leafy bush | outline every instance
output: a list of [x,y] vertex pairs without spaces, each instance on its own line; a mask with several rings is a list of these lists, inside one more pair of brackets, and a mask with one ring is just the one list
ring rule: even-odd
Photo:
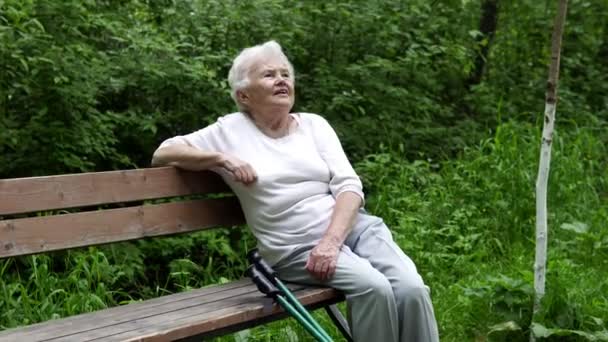
[[[539,130],[527,124],[509,122],[498,126],[494,137],[465,150],[460,158],[440,163],[430,160],[407,162],[397,155],[387,153],[371,155],[357,164],[357,169],[363,177],[369,197],[368,209],[386,220],[400,246],[412,257],[432,289],[442,334],[446,340],[463,340],[491,335],[492,340],[502,338],[506,341],[527,339],[531,315],[534,249],[534,185],[537,168]],[[547,295],[544,300],[543,323],[550,328],[592,332],[602,330],[596,319],[604,320],[607,314],[605,289],[608,283],[603,275],[608,271],[605,224],[607,217],[605,176],[608,159],[603,142],[606,134],[598,135],[596,128],[576,128],[556,134],[553,149],[552,171],[549,188],[549,220],[550,232]],[[564,336],[566,330],[561,330],[556,336]]]
[[[495,127],[496,118],[515,118],[534,122],[542,108],[549,32],[553,9],[532,0],[503,3],[499,10],[499,25],[487,57],[485,73],[479,84],[468,83],[481,44],[491,44],[479,38],[480,1],[394,1],[384,2],[356,1],[328,3],[261,0],[253,2],[221,1],[86,1],[8,0],[0,3],[0,72],[0,176],[11,177],[147,166],[150,155],[163,138],[195,130],[236,109],[228,94],[226,75],[232,59],[241,48],[274,38],[281,42],[297,69],[297,110],[317,112],[326,116],[336,126],[349,154],[357,160],[378,150],[379,146],[404,153],[409,159],[449,157],[480,140]],[[582,114],[606,118],[606,28],[600,24],[608,8],[601,2],[586,2],[572,7],[566,34],[561,89],[560,116],[577,121]]]

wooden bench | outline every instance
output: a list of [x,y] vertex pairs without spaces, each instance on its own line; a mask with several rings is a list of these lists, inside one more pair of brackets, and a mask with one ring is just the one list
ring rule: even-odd
[[[236,197],[230,195],[203,199],[200,195],[231,193],[221,178],[210,172],[192,172],[180,171],[172,167],[155,168],[0,180],[0,258],[5,258],[65,249],[183,233],[220,226],[227,227],[244,224],[243,215]],[[203,337],[217,336],[285,317],[284,311],[275,304],[268,308],[267,301],[247,278],[235,282],[207,287],[70,317],[7,330],[0,332],[0,341],[148,341],[199,340]],[[345,322],[334,304],[344,299],[342,294],[331,288],[295,287],[298,299],[310,309],[325,307],[340,330],[349,339]],[[26,215],[45,210],[45,215]],[[170,201],[154,201],[150,200],[174,198]]]

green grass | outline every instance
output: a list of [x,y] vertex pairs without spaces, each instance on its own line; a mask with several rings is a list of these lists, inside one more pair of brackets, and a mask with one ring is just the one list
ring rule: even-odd
[[[538,129],[526,124],[510,122],[499,126],[492,137],[464,150],[458,158],[446,161],[420,160],[409,162],[402,159],[402,151],[373,154],[355,164],[366,185],[368,210],[384,218],[398,243],[417,264],[420,272],[431,288],[442,341],[527,341],[532,316],[535,213],[534,190],[540,139]],[[0,262],[0,327],[7,328],[98,309],[241,277],[245,267],[244,252],[254,244],[250,233],[237,230],[218,230],[184,236],[4,260]],[[608,340],[608,204],[608,156],[604,145],[608,138],[604,124],[591,129],[572,126],[555,134],[549,190],[549,245],[547,290],[534,330],[549,341]],[[221,341],[313,341],[291,318],[215,339]],[[338,341],[340,336],[324,312],[319,309],[314,315]]]

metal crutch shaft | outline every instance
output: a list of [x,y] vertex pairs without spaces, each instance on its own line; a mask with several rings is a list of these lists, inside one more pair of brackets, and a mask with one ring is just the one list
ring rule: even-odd
[[302,324],[307,331],[320,342],[332,342],[331,338],[325,337],[327,336],[315,328],[306,318],[302,316],[300,312],[291,305],[284,297],[280,295],[281,292],[276,288],[272,282],[265,277],[263,273],[258,270],[254,265],[250,265],[246,272],[246,273],[252,280],[260,292],[264,293],[264,294],[277,300],[281,306],[301,324]]
[[322,342],[332,342],[331,338],[326,337],[322,330],[318,330],[313,326],[309,320],[302,316],[300,312],[291,305],[284,297],[280,295],[276,295],[275,297],[282,307],[296,319],[299,323],[303,325],[305,329],[319,341]]
[[312,316],[297,299],[289,289],[282,282],[278,277],[276,272],[262,258],[256,249],[252,249],[248,254],[249,261],[269,280],[279,288],[279,289],[303,316],[305,318],[319,331],[323,334],[325,338],[331,341],[332,339],[329,335]]
[[312,316],[297,299],[287,287],[282,283],[280,279],[276,278],[276,284],[281,292],[283,293],[296,308],[297,310],[301,312],[306,319],[308,319],[311,324],[324,335],[324,337],[331,341],[332,340],[329,335]]

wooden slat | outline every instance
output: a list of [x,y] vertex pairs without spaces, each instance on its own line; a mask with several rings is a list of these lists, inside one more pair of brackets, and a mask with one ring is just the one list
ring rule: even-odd
[[8,179],[0,179],[0,215],[14,214],[113,203],[205,193],[221,192],[230,191],[219,175],[209,171],[197,172],[181,171],[173,167],[153,168],[103,172],[73,174],[39,177]]
[[[222,285],[218,285],[152,299],[138,303],[130,304],[99,311],[66,318],[56,321],[49,321],[22,328],[13,329],[6,332],[6,336],[13,336],[17,334],[27,341],[74,340],[74,336],[81,335],[92,339],[96,336],[106,336],[113,333],[108,333],[107,328],[115,332],[117,327],[147,318],[165,314],[177,310],[185,310],[196,306],[205,307],[210,304],[233,297],[257,291],[248,278],[243,280]],[[5,335],[0,331],[0,342]],[[81,338],[77,341],[85,341]]]
[[[284,315],[283,311],[275,304],[270,312],[263,311],[264,299],[248,278],[240,281],[167,296],[147,301],[55,321],[51,321],[22,328],[13,329],[0,333],[0,341],[54,341],[168,341],[196,335],[208,335],[231,326],[256,325],[273,317],[278,318]],[[294,293],[304,305],[313,305],[328,304],[343,300],[343,296],[333,289],[323,288],[305,288],[299,287]]]
[[222,225],[242,224],[244,221],[238,200],[234,197],[217,199],[198,200],[150,205],[52,216],[44,216],[0,221],[0,258],[85,246],[137,239],[147,237],[180,233]]
[[[140,324],[141,328],[127,332],[110,336],[106,338],[91,340],[98,342],[121,341],[132,341],[159,342],[172,341],[192,336],[204,336],[214,331],[226,327],[249,322],[252,326],[259,325],[255,322],[271,316],[276,316],[283,313],[282,308],[276,304],[272,305],[272,310],[268,313],[264,313],[264,302],[259,293],[252,293],[243,296],[239,299],[229,299],[225,305],[217,305],[218,309],[213,311],[201,310],[186,310],[156,317]],[[327,305],[336,303],[344,299],[336,290],[324,288],[310,288],[296,293],[296,297],[303,305],[308,306],[315,304]]]
[[151,312],[145,312],[144,315],[132,315],[128,313],[129,318],[114,324],[109,324],[100,328],[72,335],[66,335],[60,338],[48,339],[54,342],[76,341],[94,341],[103,340],[124,341],[128,338],[120,335],[132,335],[141,336],[141,331],[148,329],[154,326],[160,325],[169,321],[174,317],[186,317],[192,315],[196,315],[202,313],[211,313],[210,321],[214,322],[216,317],[215,313],[223,309],[230,308],[234,310],[234,303],[250,305],[258,301],[262,295],[257,290],[250,282],[247,286],[236,288],[229,291],[223,291],[207,296],[201,296],[186,302],[179,302],[175,306],[172,302],[164,306],[156,308]]
[[87,313],[69,317],[58,320],[52,320],[23,327],[14,328],[4,331],[0,331],[0,341],[4,341],[12,336],[19,336],[28,341],[32,341],[41,340],[50,336],[57,338],[81,333],[136,319],[142,317],[148,312],[163,312],[162,308],[172,303],[179,303],[182,305],[198,298],[208,296],[214,296],[221,292],[227,292],[243,288],[247,291],[254,291],[250,288],[252,284],[248,278],[242,280],[220,285],[215,285],[199,289],[173,294],[120,306],[109,308],[91,313]]

